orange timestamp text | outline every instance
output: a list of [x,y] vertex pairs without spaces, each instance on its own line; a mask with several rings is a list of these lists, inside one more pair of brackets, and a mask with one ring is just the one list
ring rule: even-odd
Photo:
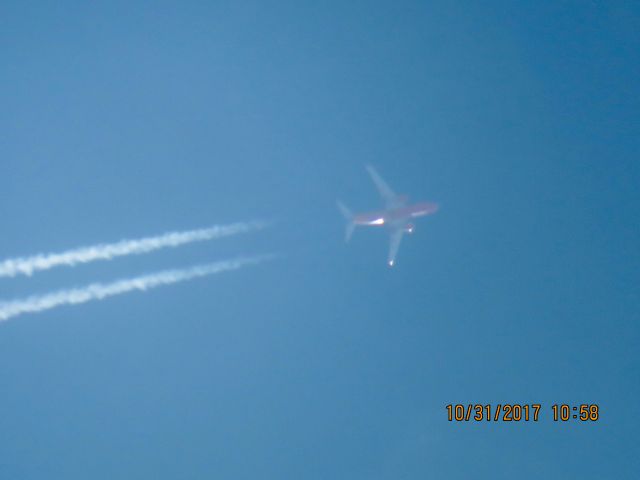
[[[542,404],[446,404],[447,421],[466,422],[472,421],[481,422],[513,422],[528,421],[539,422]],[[595,404],[581,404],[577,405],[563,404],[555,404],[551,407],[553,420],[564,422],[575,420],[585,422],[589,421],[593,422],[599,420],[599,406]]]

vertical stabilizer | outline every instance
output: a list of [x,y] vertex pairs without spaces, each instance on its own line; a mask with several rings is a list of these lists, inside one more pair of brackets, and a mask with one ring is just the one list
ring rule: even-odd
[[353,216],[351,212],[343,203],[338,200],[337,205],[340,211],[347,222],[345,232],[345,242],[349,242],[352,235],[355,227],[355,223],[353,221]]

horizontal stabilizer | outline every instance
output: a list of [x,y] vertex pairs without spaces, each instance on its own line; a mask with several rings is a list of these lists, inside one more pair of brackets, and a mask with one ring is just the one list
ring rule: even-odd
[[337,205],[340,211],[347,222],[345,232],[345,242],[349,242],[355,228],[355,224],[353,221],[353,216],[351,212],[343,203],[338,200]]

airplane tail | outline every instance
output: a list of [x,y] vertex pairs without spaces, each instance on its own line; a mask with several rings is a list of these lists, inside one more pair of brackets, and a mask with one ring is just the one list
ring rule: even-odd
[[353,215],[349,209],[341,202],[338,199],[337,206],[347,222],[346,226],[345,235],[345,242],[349,242],[352,235],[355,227],[355,223],[353,221]]

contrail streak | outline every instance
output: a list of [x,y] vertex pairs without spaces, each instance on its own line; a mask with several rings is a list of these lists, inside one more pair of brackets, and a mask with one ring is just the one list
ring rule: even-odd
[[193,242],[210,240],[263,228],[267,226],[267,222],[255,221],[244,223],[237,223],[187,231],[171,232],[156,236],[130,240],[124,240],[114,243],[82,247],[60,253],[43,254],[27,257],[8,259],[0,262],[0,277],[13,277],[20,274],[31,276],[36,271],[46,270],[61,265],[72,266],[82,263],[86,263],[98,260],[106,260],[125,255],[148,253],[159,249],[178,246]]
[[260,263],[274,258],[274,255],[262,255],[264,256],[245,257],[213,263],[200,265],[184,269],[167,270],[142,276],[125,279],[106,284],[100,283],[94,283],[83,287],[66,290],[62,290],[42,295],[36,295],[21,299],[0,302],[0,322],[22,314],[40,312],[64,305],[74,305],[102,299],[136,290],[142,291],[165,285],[172,284],[227,271],[235,270],[247,265]]

